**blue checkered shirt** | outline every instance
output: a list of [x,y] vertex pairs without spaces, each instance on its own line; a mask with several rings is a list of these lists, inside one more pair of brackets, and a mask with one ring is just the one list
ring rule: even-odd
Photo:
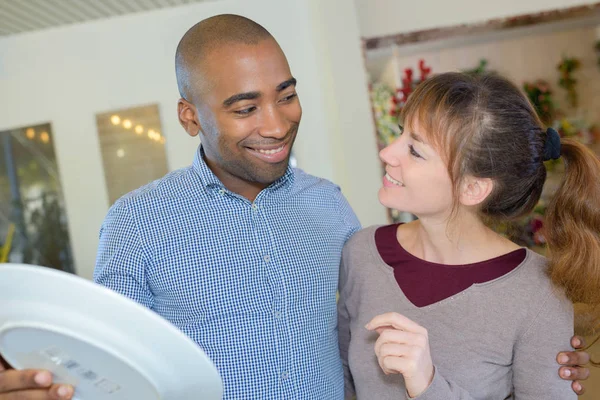
[[179,328],[199,345],[215,364],[223,379],[225,399],[343,399],[344,378],[338,348],[336,302],[338,271],[343,245],[359,227],[359,222],[337,186],[290,167],[283,177],[261,192],[253,202],[227,190],[206,165],[201,146],[191,166],[176,171],[123,197],[112,206],[102,226],[94,280],[150,308]]

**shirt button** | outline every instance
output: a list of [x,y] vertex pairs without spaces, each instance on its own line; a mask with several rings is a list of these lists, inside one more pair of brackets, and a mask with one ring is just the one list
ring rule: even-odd
[[264,261],[268,263],[270,261],[270,257],[269,255],[265,255],[264,257]]
[[255,212],[258,208],[259,207],[255,204],[252,204],[252,208]]
[[219,192],[219,194],[224,195],[225,194],[225,190],[224,189],[220,189]]
[[289,373],[287,372],[283,372],[281,376],[282,379],[284,380],[288,379],[289,375]]

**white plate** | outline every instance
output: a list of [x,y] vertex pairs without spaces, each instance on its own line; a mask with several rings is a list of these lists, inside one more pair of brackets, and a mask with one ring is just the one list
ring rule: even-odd
[[56,381],[76,385],[75,400],[211,400],[222,399],[222,384],[219,374],[205,353],[188,337],[167,321],[150,310],[121,295],[77,276],[48,268],[16,264],[0,264],[0,352],[7,362],[17,369],[40,368],[52,371]]

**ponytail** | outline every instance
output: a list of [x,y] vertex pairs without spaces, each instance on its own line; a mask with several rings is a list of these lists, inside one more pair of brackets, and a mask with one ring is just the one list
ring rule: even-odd
[[584,303],[593,315],[588,316],[588,320],[595,325],[591,329],[597,329],[600,318],[600,160],[589,148],[572,139],[562,139],[560,145],[560,154],[565,166],[565,176],[561,185],[548,205],[545,220],[545,234],[549,251],[549,276],[556,285],[565,289],[567,297],[574,303]]

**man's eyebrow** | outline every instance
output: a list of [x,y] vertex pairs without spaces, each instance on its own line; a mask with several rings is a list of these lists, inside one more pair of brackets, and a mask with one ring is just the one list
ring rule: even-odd
[[223,106],[226,108],[230,107],[230,106],[239,101],[246,100],[254,100],[262,96],[260,92],[244,92],[246,93],[241,93],[233,95],[225,100],[223,102]]
[[297,82],[298,81],[294,78],[291,78],[281,83],[276,87],[276,91],[279,92],[280,92],[291,86],[296,86]]
[[[240,93],[231,96],[223,101],[223,105],[226,109],[239,101],[246,100],[253,100],[257,99],[261,97],[261,93],[257,91]],[[276,87],[276,91],[280,92],[291,86],[296,86],[297,82],[296,78],[291,78],[281,83]]]

